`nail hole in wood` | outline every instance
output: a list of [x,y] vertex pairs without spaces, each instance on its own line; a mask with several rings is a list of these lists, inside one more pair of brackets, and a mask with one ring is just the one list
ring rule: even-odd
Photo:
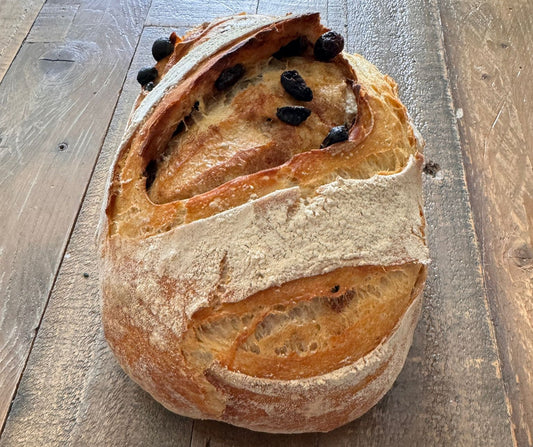
[[61,151],[65,151],[68,147],[68,143],[64,142],[63,142],[58,145],[58,150]]
[[514,247],[511,252],[511,257],[516,265],[521,268],[529,266],[533,263],[533,248],[527,243],[523,242],[518,244],[518,246]]
[[440,165],[438,163],[431,161],[433,160],[428,160],[425,164],[423,170],[424,173],[432,176],[434,178],[440,169]]

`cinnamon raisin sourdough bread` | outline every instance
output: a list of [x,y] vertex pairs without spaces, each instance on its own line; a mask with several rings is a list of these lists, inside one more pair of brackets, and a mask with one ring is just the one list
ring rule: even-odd
[[104,329],[107,340],[125,371],[167,408],[182,415],[220,420],[259,431],[288,433],[330,430],[362,415],[386,393],[403,366],[419,314],[427,261],[421,193],[422,145],[398,97],[396,84],[362,57],[343,53],[343,37],[321,26],[318,14],[277,16],[237,15],[199,26],[181,38],[173,34],[154,43],[155,66],[140,71],[138,79],[143,86],[112,169],[100,229],[101,275]]

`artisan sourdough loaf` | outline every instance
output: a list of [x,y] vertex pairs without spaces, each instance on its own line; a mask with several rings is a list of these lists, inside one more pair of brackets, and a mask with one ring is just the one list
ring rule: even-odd
[[422,143],[398,97],[396,84],[360,56],[343,53],[343,37],[322,27],[318,14],[277,16],[237,15],[198,26],[183,37],[159,38],[152,51],[158,63],[139,72],[138,81],[143,85],[111,171],[100,229],[101,277],[105,336],[121,365],[132,378],[170,410],[189,417],[214,419],[260,431],[289,433],[330,430],[356,418],[373,406],[389,389],[403,366],[420,312],[428,256],[425,241],[421,191]]

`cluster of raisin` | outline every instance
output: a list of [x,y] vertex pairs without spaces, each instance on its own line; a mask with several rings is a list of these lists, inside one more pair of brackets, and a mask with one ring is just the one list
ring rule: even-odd
[[[174,44],[170,38],[163,37],[156,40],[152,46],[152,54],[155,60],[159,61],[172,54],[174,48]],[[154,83],[157,78],[158,74],[157,68],[154,66],[148,66],[140,69],[137,75],[137,80],[145,90],[150,91],[154,88]]]
[[[327,31],[315,42],[313,52],[316,60],[324,62],[330,61],[344,49],[344,40],[341,35],[333,31]],[[299,73],[295,70],[286,70],[281,75],[281,84],[287,93],[299,101],[308,102],[313,100],[313,92]],[[279,107],[275,115],[283,122],[293,126],[297,126],[304,122],[311,114],[311,109],[299,105]],[[219,91],[226,90],[236,84],[245,75],[245,67],[240,63],[223,70],[215,82],[215,88]],[[273,56],[279,59],[303,55],[308,46],[308,40],[304,37],[298,37],[279,49]],[[152,54],[155,60],[159,61],[170,55],[174,49],[174,44],[171,38],[158,38],[152,46]],[[158,76],[157,67],[143,67],[138,73],[137,80],[145,90],[150,91],[154,88],[154,83]],[[348,139],[348,129],[344,126],[335,126],[331,130],[320,147],[325,147]]]
[[[333,31],[330,31],[323,34],[316,42],[314,46],[314,56],[316,60],[324,62],[330,61],[342,51],[344,47],[344,40],[341,35]],[[295,70],[289,70],[282,73],[281,78],[281,83],[286,92],[291,95],[294,99],[305,102],[312,101],[313,97],[313,92],[299,73]],[[277,117],[282,121],[290,125],[297,126],[306,120],[311,114],[311,109],[301,106],[286,106],[277,109]],[[280,49],[273,56],[280,59],[285,57],[298,56],[303,54],[307,46],[307,42],[305,38],[299,37]],[[349,136],[347,127],[343,125],[333,127],[328,134],[321,145],[322,148],[347,140]]]

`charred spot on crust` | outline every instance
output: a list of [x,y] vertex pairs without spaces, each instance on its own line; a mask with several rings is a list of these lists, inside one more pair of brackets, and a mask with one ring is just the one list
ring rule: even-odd
[[157,163],[155,160],[151,160],[146,167],[144,173],[145,178],[146,176],[146,189],[149,190],[154,181],[156,177],[157,171]]
[[335,286],[331,288],[331,293],[337,293],[340,289],[340,285],[335,285]]
[[328,297],[326,301],[327,304],[333,311],[338,313],[342,312],[345,307],[350,303],[355,296],[355,290],[347,290],[345,293],[337,297]]

